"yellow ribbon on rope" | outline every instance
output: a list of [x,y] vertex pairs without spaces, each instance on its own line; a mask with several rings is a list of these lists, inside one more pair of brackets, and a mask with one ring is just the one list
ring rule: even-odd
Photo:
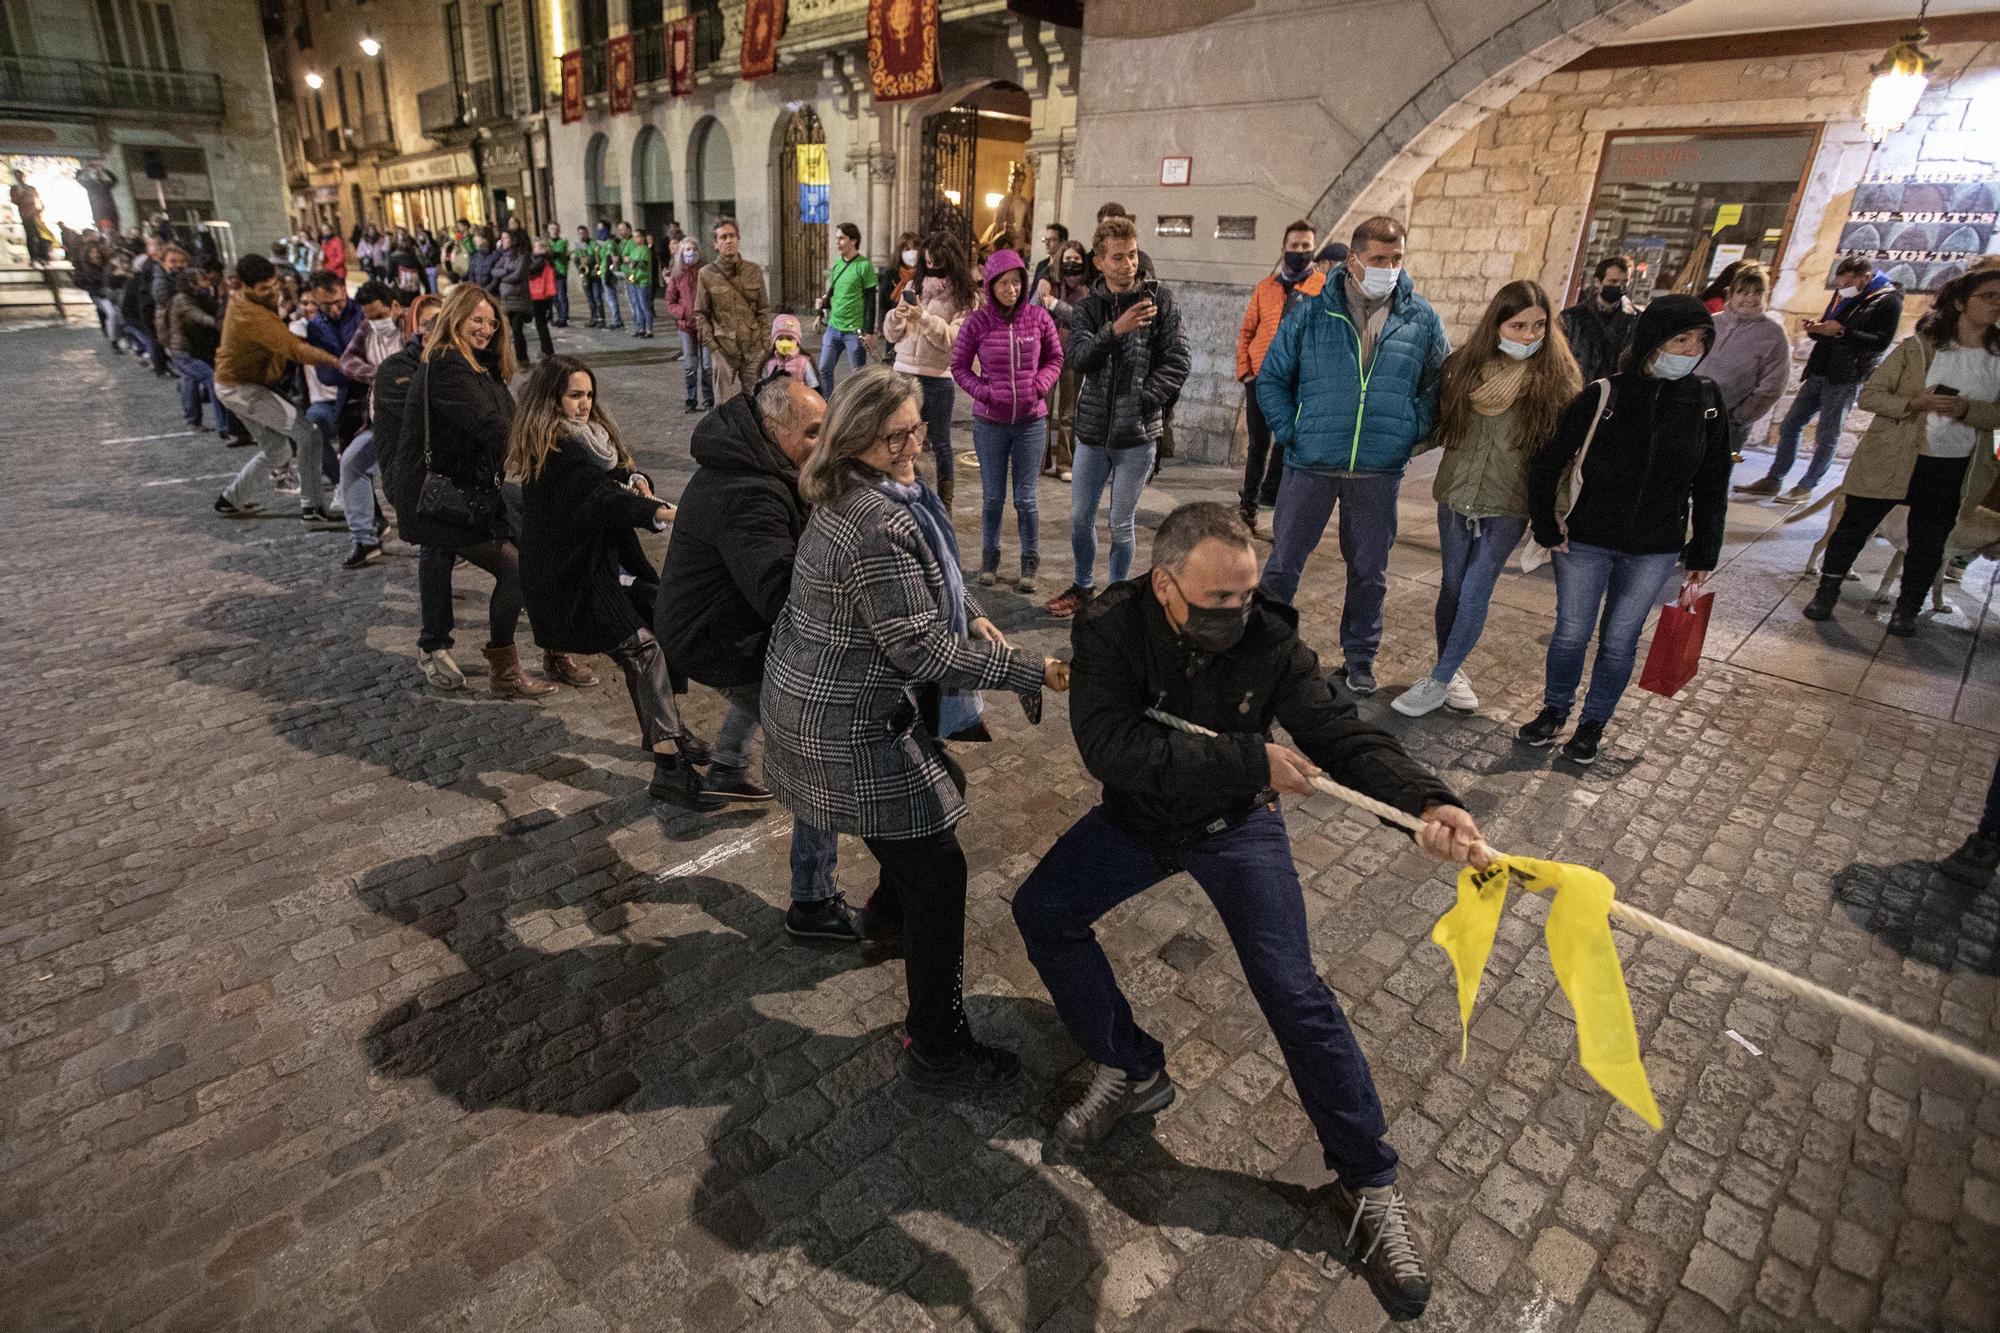
[[1526,890],[1553,893],[1545,930],[1553,971],[1576,1016],[1580,1064],[1601,1086],[1657,1131],[1663,1124],[1641,1058],[1635,1021],[1608,921],[1614,886],[1603,874],[1585,867],[1518,856],[1496,857],[1485,870],[1463,869],[1459,874],[1456,905],[1438,920],[1430,938],[1450,956],[1456,976],[1462,1027],[1461,1060],[1465,1058],[1470,1019],[1480,982],[1492,949],[1510,878],[1518,879]]

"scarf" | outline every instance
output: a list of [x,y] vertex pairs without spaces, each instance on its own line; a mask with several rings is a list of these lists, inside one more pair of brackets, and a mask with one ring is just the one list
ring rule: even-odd
[[594,420],[576,421],[565,418],[562,423],[563,436],[584,446],[587,460],[600,469],[609,472],[617,463],[617,453],[605,428]]
[[[965,588],[958,549],[949,514],[939,497],[920,480],[904,486],[884,476],[876,483],[879,490],[907,507],[944,576],[947,620],[954,633],[964,638],[970,634]],[[950,738],[980,724],[984,706],[977,691],[941,692],[939,710],[939,737]]]
[[1823,320],[1843,321],[1855,305],[1890,284],[1890,279],[1884,274],[1877,272],[1853,298],[1842,298],[1837,289],[1830,299]]
[[1469,396],[1470,405],[1482,416],[1497,417],[1511,409],[1524,387],[1531,359],[1516,360],[1506,358],[1489,362],[1481,374],[1480,380]]

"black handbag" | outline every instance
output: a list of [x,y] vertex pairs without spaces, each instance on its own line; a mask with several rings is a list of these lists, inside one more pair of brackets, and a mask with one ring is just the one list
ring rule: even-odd
[[423,477],[416,508],[419,516],[477,531],[490,531],[500,499],[497,491],[470,490],[454,479],[432,469],[430,405],[430,373],[426,369],[423,398],[424,442]]

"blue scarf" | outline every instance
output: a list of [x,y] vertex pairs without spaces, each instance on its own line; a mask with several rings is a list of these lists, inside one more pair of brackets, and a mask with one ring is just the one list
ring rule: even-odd
[[1835,292],[1822,319],[1844,321],[1850,310],[1858,303],[1890,284],[1890,279],[1884,274],[1876,272],[1854,297],[1842,298]]
[[[879,490],[907,507],[945,579],[946,616],[954,633],[969,638],[969,620],[959,553],[949,514],[939,497],[920,480],[905,486],[885,477],[876,482]],[[977,691],[941,692],[939,715],[939,738],[949,738],[979,724],[984,706]]]

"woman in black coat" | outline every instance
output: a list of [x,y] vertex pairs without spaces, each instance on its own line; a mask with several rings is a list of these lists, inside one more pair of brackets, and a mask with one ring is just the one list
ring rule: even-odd
[[536,641],[546,650],[560,654],[608,654],[623,671],[646,746],[656,759],[651,795],[706,810],[722,804],[707,793],[697,765],[708,762],[708,748],[692,735],[678,714],[666,658],[648,625],[659,583],[637,540],[636,529],[663,531],[674,507],[658,498],[621,443],[614,423],[597,403],[594,375],[579,359],[562,355],[539,362],[525,384],[508,445],[507,468],[522,483],[522,586]]
[[[515,405],[506,386],[514,370],[500,309],[482,288],[468,282],[455,287],[446,298],[405,398],[391,495],[404,539],[419,545],[420,662],[426,681],[440,690],[461,688],[465,678],[449,654],[454,626],[451,593],[453,567],[460,557],[491,573],[496,581],[489,603],[489,641],[485,649],[491,690],[505,698],[534,698],[556,687],[527,677],[521,669],[514,640],[522,606],[518,556],[500,479]],[[425,506],[424,491],[454,494],[471,515],[450,518],[439,505]]]

